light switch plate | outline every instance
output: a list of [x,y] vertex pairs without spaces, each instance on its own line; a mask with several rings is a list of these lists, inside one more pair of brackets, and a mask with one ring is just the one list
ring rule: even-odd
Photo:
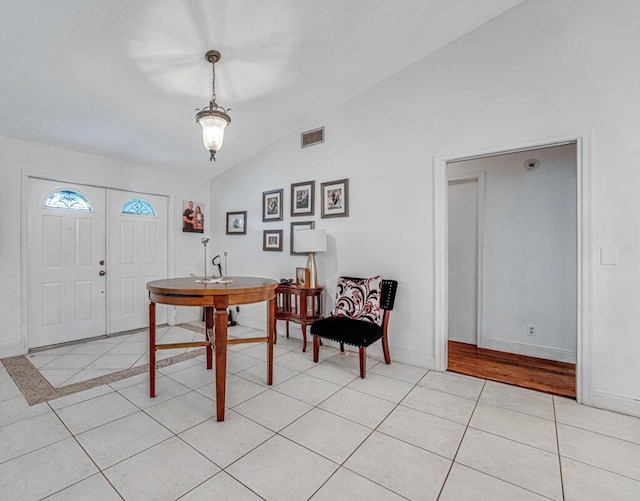
[[601,248],[601,265],[617,265],[618,257],[618,252],[616,248]]

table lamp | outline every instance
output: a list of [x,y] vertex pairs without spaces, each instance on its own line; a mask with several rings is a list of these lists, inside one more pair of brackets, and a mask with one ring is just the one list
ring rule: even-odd
[[294,246],[294,252],[299,253],[308,253],[307,265],[306,266],[309,270],[309,288],[315,288],[318,286],[317,279],[317,270],[314,255],[315,252],[324,252],[327,250],[326,235],[326,231],[321,229],[311,229],[307,230],[299,230],[295,233]]

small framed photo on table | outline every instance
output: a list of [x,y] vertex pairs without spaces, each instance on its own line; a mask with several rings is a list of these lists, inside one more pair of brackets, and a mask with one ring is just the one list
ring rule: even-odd
[[342,217],[347,217],[349,214],[349,179],[342,179],[321,184],[322,205],[321,218]]
[[283,221],[283,188],[278,190],[274,190],[263,192],[263,199],[262,201],[263,213],[262,222],[279,221]]
[[282,251],[282,244],[283,230],[263,230],[263,251]]
[[315,197],[315,181],[308,181],[299,183],[291,184],[291,217],[314,215]]
[[246,225],[247,211],[241,211],[237,212],[226,212],[226,235],[239,234],[246,235]]
[[302,288],[309,288],[309,269],[301,267],[296,267],[296,286]]

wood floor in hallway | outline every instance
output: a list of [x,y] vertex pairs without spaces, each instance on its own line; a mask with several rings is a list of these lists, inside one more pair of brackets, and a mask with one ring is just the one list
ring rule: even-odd
[[576,398],[575,377],[575,364],[566,363],[526,356],[479,348],[474,345],[458,342],[448,341],[448,371],[511,384],[569,398]]

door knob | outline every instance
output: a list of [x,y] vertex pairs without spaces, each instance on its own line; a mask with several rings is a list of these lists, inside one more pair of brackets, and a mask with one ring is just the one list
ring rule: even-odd
[[100,276],[103,276],[107,273],[103,270],[101,270],[99,273]]
[[105,263],[105,261],[104,260],[100,260],[99,264],[102,265],[106,264]]

